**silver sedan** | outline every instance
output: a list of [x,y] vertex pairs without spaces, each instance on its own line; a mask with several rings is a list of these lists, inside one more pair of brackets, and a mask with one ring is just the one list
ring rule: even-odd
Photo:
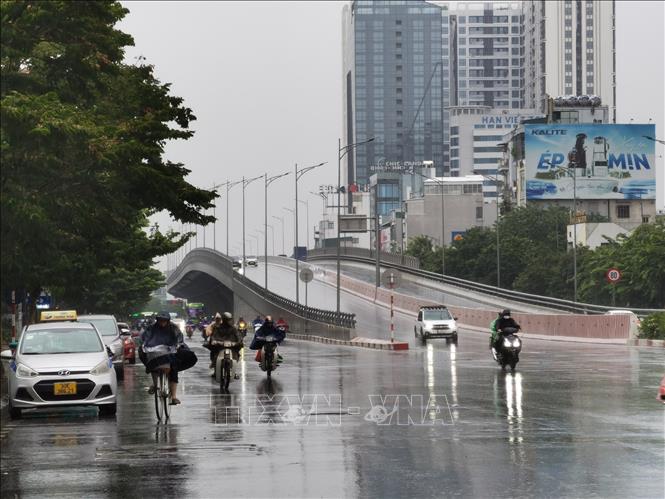
[[3,361],[9,361],[8,380],[8,394],[10,414],[11,418],[20,418],[23,409],[89,405],[99,406],[100,415],[114,416],[116,412],[117,379],[108,351],[99,333],[91,324],[72,322],[54,322],[27,326],[24,330],[14,354],[8,349],[1,354]]

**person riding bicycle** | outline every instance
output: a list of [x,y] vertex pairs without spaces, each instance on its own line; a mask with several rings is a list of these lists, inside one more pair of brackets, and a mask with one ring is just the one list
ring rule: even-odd
[[505,327],[512,327],[517,329],[521,328],[512,317],[510,309],[504,309],[503,311],[499,312],[497,318],[491,323],[490,328],[491,333],[490,342],[490,349],[493,348],[498,351],[499,343],[501,339],[501,333]]
[[[215,322],[211,324],[210,333],[208,340],[210,344],[214,341],[223,342],[232,342],[236,344],[232,348],[233,354],[233,360],[239,361],[239,351],[243,348],[242,337],[234,325],[232,314],[225,312],[222,315],[216,314],[215,318]],[[215,364],[221,347],[217,346],[211,345],[211,377],[215,372]],[[234,380],[239,378],[234,368]],[[216,319],[219,315],[219,321]]]
[[[170,314],[164,310],[157,314],[155,324],[145,329],[141,336],[142,346],[139,356],[146,366],[146,371],[151,373],[153,378],[153,384],[149,389],[149,393],[154,394],[156,385],[158,373],[156,367],[167,364],[170,366],[169,375],[169,384],[171,399],[171,405],[181,404],[176,395],[178,380],[178,372],[188,369],[194,365],[197,360],[195,354],[186,346],[181,330],[171,322]],[[163,354],[150,358],[150,350],[161,346],[165,347]]]

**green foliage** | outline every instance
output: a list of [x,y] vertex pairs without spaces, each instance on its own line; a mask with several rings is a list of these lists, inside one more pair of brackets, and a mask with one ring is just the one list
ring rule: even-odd
[[[614,298],[616,306],[643,308],[665,308],[665,222],[661,221],[651,224],[644,224],[635,229],[629,236],[621,235],[589,253],[580,270],[580,295],[582,300],[600,304],[611,305]],[[622,279],[616,284],[611,284],[606,281],[605,274],[610,267],[616,267],[622,271]]]
[[641,321],[639,334],[639,338],[650,339],[665,339],[665,312],[660,312],[649,315]]
[[[578,284],[578,299],[590,303],[640,308],[665,308],[665,220],[642,225],[629,236],[621,236],[594,250],[579,246],[577,250]],[[574,254],[567,246],[566,235],[569,213],[565,208],[555,207],[544,209],[529,206],[516,208],[504,214],[499,223],[501,276],[501,287],[529,293],[572,300],[574,296]],[[462,240],[455,241],[446,250],[446,274],[484,284],[497,285],[497,233],[495,228],[473,228],[468,230]],[[440,273],[441,248],[432,248],[429,238],[421,236],[411,240],[407,253],[421,259],[421,268]],[[605,273],[611,266],[621,269],[624,278],[615,286],[606,282]],[[591,213],[586,219],[590,222],[604,222],[607,218]]]
[[105,1],[3,1],[0,5],[2,20],[0,138],[2,161],[0,181],[2,291],[23,289],[36,296],[41,288],[57,289],[59,302],[91,311],[124,313],[128,308],[148,301],[150,292],[162,283],[162,274],[151,268],[155,258],[172,252],[187,241],[190,234],[162,233],[157,226],[148,231],[148,216],[165,209],[174,219],[189,223],[208,224],[214,218],[203,214],[217,194],[191,186],[185,179],[189,171],[182,164],[169,162],[162,158],[166,141],[191,138],[190,124],[196,118],[180,98],[170,95],[169,86],[155,79],[152,66],[123,64],[124,47],[133,44],[132,37],[113,28],[128,11],[117,2]]

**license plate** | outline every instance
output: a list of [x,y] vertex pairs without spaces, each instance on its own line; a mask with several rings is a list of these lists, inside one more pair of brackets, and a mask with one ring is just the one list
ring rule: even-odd
[[54,395],[75,395],[77,392],[77,386],[76,382],[68,382],[66,383],[54,383]]

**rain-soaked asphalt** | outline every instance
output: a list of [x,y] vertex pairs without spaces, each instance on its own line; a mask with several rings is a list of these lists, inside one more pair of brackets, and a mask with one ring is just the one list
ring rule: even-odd
[[438,341],[403,352],[378,351],[289,340],[280,349],[285,358],[271,385],[249,357],[240,367],[242,379],[231,384],[232,395],[221,395],[206,371],[205,353],[194,338],[191,343],[201,360],[195,367],[181,374],[180,390],[182,405],[175,408],[169,425],[157,425],[150,396],[144,391],[149,379],[140,366],[126,366],[126,379],[120,387],[118,415],[115,419],[99,419],[94,410],[78,409],[28,414],[20,421],[8,421],[6,406],[1,410],[1,497],[479,497],[663,497],[663,405],[655,400],[657,386],[664,370],[661,349],[527,341],[516,373],[503,373],[488,357],[485,335],[462,331],[458,347]]

